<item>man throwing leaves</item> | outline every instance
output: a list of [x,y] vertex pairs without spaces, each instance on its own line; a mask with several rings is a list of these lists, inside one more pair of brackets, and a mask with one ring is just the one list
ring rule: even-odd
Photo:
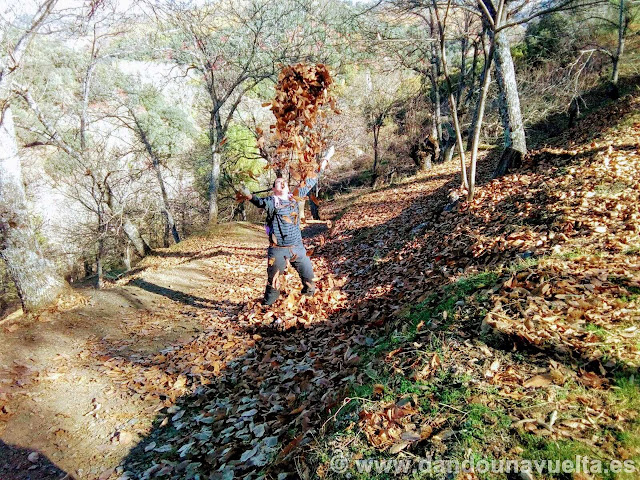
[[[267,251],[268,263],[267,273],[268,277],[263,303],[271,306],[279,297],[280,276],[285,272],[288,260],[299,275],[303,284],[302,293],[311,297],[315,292],[315,283],[312,265],[302,241],[300,226],[300,214],[297,200],[290,191],[286,179],[278,177],[273,184],[271,196],[263,198],[253,195],[249,189],[244,187],[240,190],[241,194],[258,208],[266,209],[266,223],[265,228],[270,244]],[[299,198],[305,197],[317,183],[317,178],[306,179],[304,186],[298,188],[296,193]],[[321,173],[324,169],[329,159],[333,156],[334,148],[330,148],[324,156],[320,168]]]

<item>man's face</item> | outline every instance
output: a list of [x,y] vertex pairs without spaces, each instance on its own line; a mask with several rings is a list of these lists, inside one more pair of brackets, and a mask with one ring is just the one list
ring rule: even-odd
[[273,189],[273,193],[277,196],[280,196],[288,194],[289,190],[289,188],[287,182],[282,178],[277,178],[274,183]]

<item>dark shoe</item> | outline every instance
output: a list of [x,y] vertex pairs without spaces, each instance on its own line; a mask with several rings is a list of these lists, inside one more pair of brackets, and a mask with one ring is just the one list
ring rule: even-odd
[[276,302],[280,295],[280,291],[272,286],[268,285],[266,288],[265,295],[263,301],[263,305],[269,306]]
[[303,287],[301,291],[302,294],[308,296],[313,296],[316,290],[315,286],[315,282],[311,281],[303,281]]

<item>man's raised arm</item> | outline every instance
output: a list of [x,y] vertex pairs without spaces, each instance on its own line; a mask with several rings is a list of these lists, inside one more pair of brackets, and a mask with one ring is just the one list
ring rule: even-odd
[[[305,180],[305,187],[298,187],[298,197],[306,197],[309,192],[314,188],[318,181],[317,177]],[[325,154],[322,161],[320,168],[319,173],[322,173],[325,169],[328,162],[335,152],[335,149],[332,145]]]

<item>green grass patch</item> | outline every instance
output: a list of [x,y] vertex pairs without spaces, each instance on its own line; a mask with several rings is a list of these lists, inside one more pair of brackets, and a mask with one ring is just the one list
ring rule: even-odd
[[600,458],[595,450],[580,442],[571,440],[559,440],[555,441],[527,433],[521,433],[520,435],[524,448],[522,455],[523,459],[534,461],[539,461],[544,460],[552,463],[545,465],[544,472],[547,478],[569,480],[573,478],[571,473],[563,473],[561,465],[565,461],[569,461],[574,462],[578,456],[593,459]]
[[621,193],[630,188],[626,183],[618,181],[610,183],[602,183],[596,186],[594,190],[596,194],[603,195],[615,195]]
[[593,333],[597,336],[602,340],[604,340],[609,334],[609,333],[606,329],[601,326],[590,323],[589,323],[585,325],[585,330]]
[[640,297],[640,287],[630,284],[631,280],[625,277],[619,276],[609,276],[608,280],[612,283],[622,287],[629,292],[629,295],[624,295],[620,296],[620,299],[625,302],[630,302],[635,300]]
[[431,295],[424,301],[417,305],[410,317],[414,325],[418,325],[421,321],[428,325],[436,318],[444,319],[447,326],[454,317],[455,309],[461,301],[466,303],[466,299],[479,290],[493,285],[498,279],[498,275],[494,272],[483,272],[475,275],[460,279],[456,282],[450,285],[445,286],[442,293],[436,293]]
[[556,256],[564,260],[568,260],[569,261],[577,259],[587,255],[588,253],[584,250],[580,248],[575,248],[575,249],[557,254]]

